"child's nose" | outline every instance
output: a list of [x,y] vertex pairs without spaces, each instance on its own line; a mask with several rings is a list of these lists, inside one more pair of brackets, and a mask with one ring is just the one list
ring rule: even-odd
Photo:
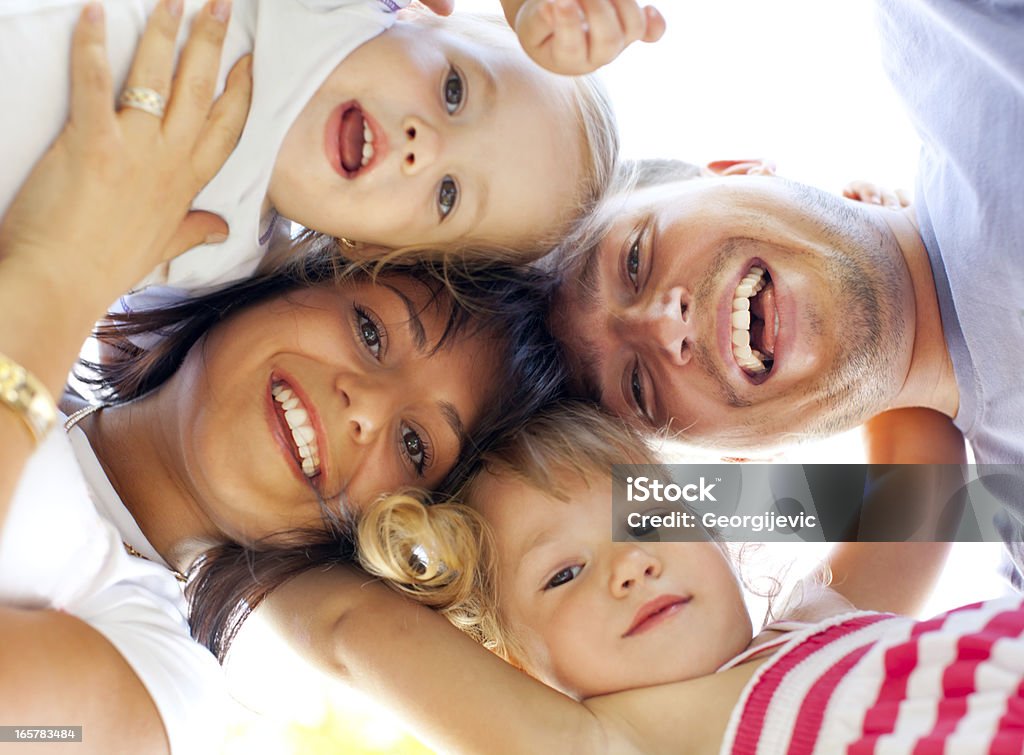
[[415,175],[421,171],[430,167],[436,162],[440,153],[441,143],[440,135],[437,130],[424,121],[414,116],[406,117],[403,124],[405,139],[402,149],[402,170],[407,175]]
[[648,579],[660,577],[661,569],[661,563],[653,554],[634,544],[616,544],[617,550],[613,557],[612,573],[609,587],[614,597],[624,597]]

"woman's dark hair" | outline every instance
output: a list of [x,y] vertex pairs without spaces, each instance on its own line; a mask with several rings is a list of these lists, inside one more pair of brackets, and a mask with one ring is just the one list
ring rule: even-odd
[[[441,305],[447,309],[447,320],[435,351],[458,338],[480,333],[490,337],[500,373],[480,420],[469,434],[459,459],[438,490],[440,495],[455,488],[476,469],[478,456],[498,438],[522,426],[542,406],[565,395],[566,375],[561,354],[546,325],[546,312],[554,281],[549,274],[526,268],[433,262],[372,269],[344,263],[335,247],[314,250],[282,268],[164,308],[115,314],[96,329],[96,338],[112,358],[100,363],[82,362],[81,377],[107,403],[124,403],[158,388],[179,368],[188,353],[213,327],[245,309],[300,288],[376,279],[386,286],[388,277],[405,276],[421,282],[432,294],[426,306]],[[193,566],[187,591],[193,636],[223,660],[235,635],[250,612],[278,585],[311,567],[352,560],[353,524],[338,518],[324,506],[325,531],[281,533],[269,541],[250,546],[227,542],[208,551]],[[296,547],[281,546],[282,541],[305,543]]]

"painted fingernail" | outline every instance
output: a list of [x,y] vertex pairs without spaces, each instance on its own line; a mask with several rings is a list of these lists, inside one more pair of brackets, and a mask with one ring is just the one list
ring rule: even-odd
[[89,2],[84,9],[84,15],[86,20],[90,23],[101,23],[104,18],[104,12],[102,4],[97,2]]
[[205,243],[210,244],[215,244],[224,242],[228,238],[227,234],[219,232],[209,233],[205,239]]
[[166,0],[166,8],[170,15],[174,17],[180,17],[183,12],[183,0]]
[[231,4],[230,0],[215,0],[212,5],[211,10],[212,15],[220,21],[226,23],[230,17],[231,9]]

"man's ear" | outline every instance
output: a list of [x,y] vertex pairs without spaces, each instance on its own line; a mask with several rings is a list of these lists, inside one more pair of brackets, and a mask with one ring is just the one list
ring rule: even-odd
[[776,165],[774,161],[763,159],[749,159],[745,160],[718,160],[710,162],[702,167],[701,174],[705,176],[758,175],[772,176],[776,174]]

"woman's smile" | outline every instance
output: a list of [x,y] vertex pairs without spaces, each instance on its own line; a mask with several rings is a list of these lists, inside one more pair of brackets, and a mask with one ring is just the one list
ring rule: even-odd
[[329,448],[320,416],[315,405],[297,382],[293,378],[274,373],[271,378],[269,391],[271,408],[270,425],[272,434],[285,454],[290,466],[304,482],[309,481],[321,488],[327,487]]

